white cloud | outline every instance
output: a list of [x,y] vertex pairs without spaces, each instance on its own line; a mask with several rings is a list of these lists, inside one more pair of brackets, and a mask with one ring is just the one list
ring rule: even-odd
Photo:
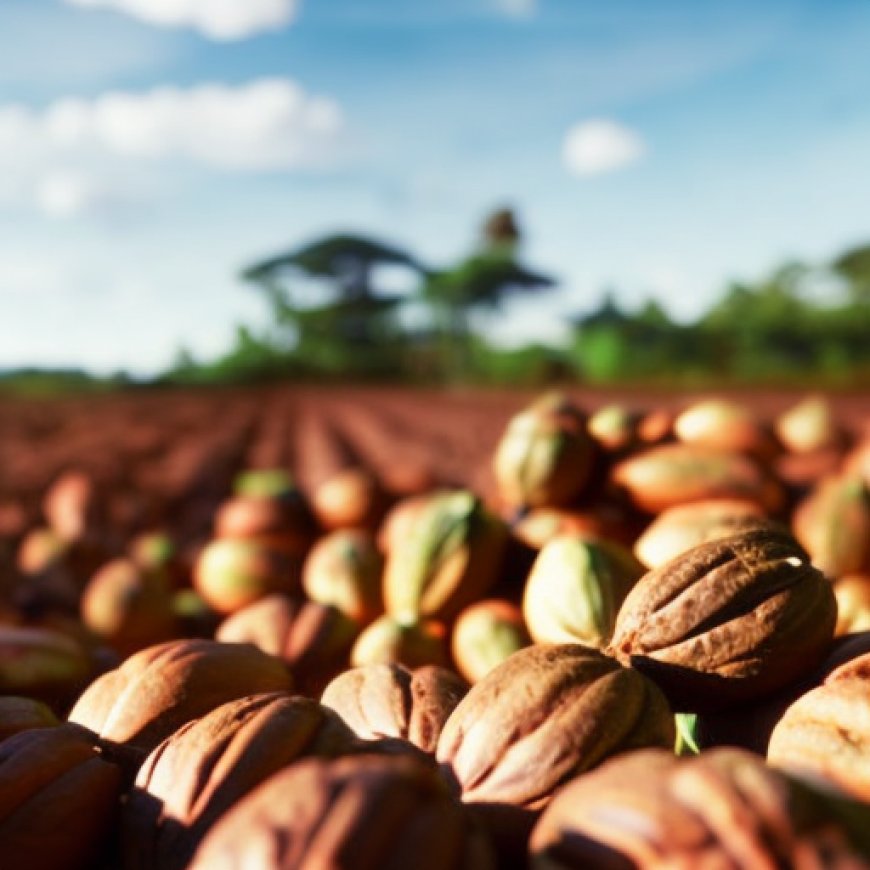
[[64,0],[68,4],[88,9],[106,9],[124,13],[147,23],[162,27],[177,28],[187,27],[197,30],[211,39],[222,41],[238,40],[263,32],[283,28],[294,20],[297,9],[297,0]]
[[565,165],[572,173],[583,176],[597,175],[622,169],[640,160],[646,153],[646,144],[636,132],[614,121],[606,119],[591,119],[574,125],[568,132],[563,143],[562,155]]
[[328,168],[341,160],[347,136],[342,109],[329,98],[310,95],[292,81],[284,79],[264,79],[237,88],[212,83],[188,89],[166,87],[143,93],[111,92],[90,100],[71,98],[58,100],[40,111],[11,103],[0,107],[0,202],[28,198],[53,217],[68,217],[114,201],[120,191],[123,200],[137,170],[173,162],[232,172],[281,171]]
[[495,4],[500,12],[512,18],[521,19],[528,19],[534,17],[538,11],[538,0],[495,0]]

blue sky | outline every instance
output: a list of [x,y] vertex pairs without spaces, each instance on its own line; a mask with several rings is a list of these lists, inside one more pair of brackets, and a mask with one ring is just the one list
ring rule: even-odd
[[607,286],[629,307],[652,295],[678,318],[695,316],[734,278],[756,278],[789,256],[820,262],[870,236],[870,8],[869,0],[710,0],[608,0],[297,0],[3,0],[0,17],[0,367],[45,363],[150,372],[168,364],[181,343],[204,356],[227,346],[235,323],[266,324],[266,310],[256,293],[234,277],[249,262],[336,229],[367,232],[406,246],[434,265],[454,260],[469,249],[482,216],[503,202],[515,206],[527,236],[524,258],[561,281],[557,292],[510,306],[492,329],[505,342],[561,336],[568,317],[595,307]]

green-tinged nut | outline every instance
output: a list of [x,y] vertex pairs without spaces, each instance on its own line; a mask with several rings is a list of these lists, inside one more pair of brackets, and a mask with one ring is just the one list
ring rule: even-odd
[[637,439],[637,434],[639,415],[625,406],[617,404],[613,404],[602,407],[589,417],[588,430],[595,440],[606,449],[612,451],[618,451],[631,446]]
[[36,697],[43,697],[44,693],[73,685],[85,679],[90,667],[87,655],[78,643],[71,638],[50,630],[13,627],[0,628],[0,694],[23,694]]
[[335,606],[350,618],[362,625],[368,624],[383,612],[382,591],[383,558],[377,548],[373,535],[365,530],[355,529],[339,529],[324,536],[316,543],[304,562],[302,580],[304,589],[310,599],[317,602]]
[[832,579],[870,570],[870,492],[861,477],[839,476],[828,478],[820,482],[812,493],[799,505],[792,518],[795,537],[808,552],[815,566]]
[[475,683],[517,651],[529,645],[531,640],[525,626],[521,610],[515,605],[507,601],[497,600],[485,600],[466,608],[457,618],[452,635],[451,643],[453,659],[461,674],[471,683]]
[[278,549],[271,548],[255,540],[228,539],[211,541],[202,551],[196,563],[194,574],[194,587],[211,608],[221,613],[231,613],[274,592],[292,593],[298,588],[300,567],[297,561]]
[[807,453],[839,446],[842,441],[843,433],[829,402],[823,396],[809,396],[777,418],[775,425],[777,435],[788,450],[793,453]]
[[54,727],[59,724],[57,717],[47,705],[32,698],[13,696],[1,696],[0,701],[0,741],[22,731],[38,728]]
[[507,536],[507,529],[500,520],[487,512],[478,498],[471,492],[462,490],[435,494],[416,518],[407,535],[389,554],[384,577],[384,595],[387,612],[400,623],[412,624],[420,617],[450,618],[469,603],[479,598],[495,581]]
[[147,569],[162,569],[167,567],[176,556],[177,552],[176,547],[172,539],[168,534],[161,532],[154,532],[141,535],[132,542],[129,548],[129,555],[136,563]]
[[233,484],[233,490],[236,495],[270,498],[276,498],[285,497],[296,492],[296,486],[292,476],[286,471],[282,469],[256,469],[242,472],[237,475]]
[[447,661],[445,637],[446,631],[444,624],[434,620],[423,620],[416,624],[403,625],[385,614],[367,627],[358,637],[351,652],[351,666],[358,667],[370,664],[400,663],[412,669],[428,665],[446,666]]
[[539,643],[578,643],[602,649],[609,642],[620,606],[637,579],[644,573],[643,567],[626,549],[612,542],[593,539],[579,535],[562,535],[548,542],[538,555],[527,581],[523,603],[523,613],[532,638]]
[[581,491],[589,476],[595,444],[587,429],[584,415],[563,396],[550,393],[511,419],[496,449],[493,470],[502,497],[508,505],[534,507],[548,505],[563,505],[572,501]]

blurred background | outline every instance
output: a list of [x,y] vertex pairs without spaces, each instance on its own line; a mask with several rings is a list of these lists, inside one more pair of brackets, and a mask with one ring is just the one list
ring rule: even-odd
[[3,0],[0,13],[0,374],[6,386],[34,390],[146,382],[201,383],[283,378],[538,385],[544,382],[857,386],[870,383],[870,52],[870,5],[864,0],[779,0],[696,3],[685,0],[438,0]]

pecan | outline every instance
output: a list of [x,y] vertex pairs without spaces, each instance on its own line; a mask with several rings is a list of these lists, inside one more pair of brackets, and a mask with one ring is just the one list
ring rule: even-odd
[[654,678],[677,709],[704,711],[763,696],[788,684],[821,661],[831,640],[836,619],[836,603],[830,584],[791,537],[775,529],[761,528],[698,546],[643,576],[628,595],[620,611],[610,648],[614,655]]

